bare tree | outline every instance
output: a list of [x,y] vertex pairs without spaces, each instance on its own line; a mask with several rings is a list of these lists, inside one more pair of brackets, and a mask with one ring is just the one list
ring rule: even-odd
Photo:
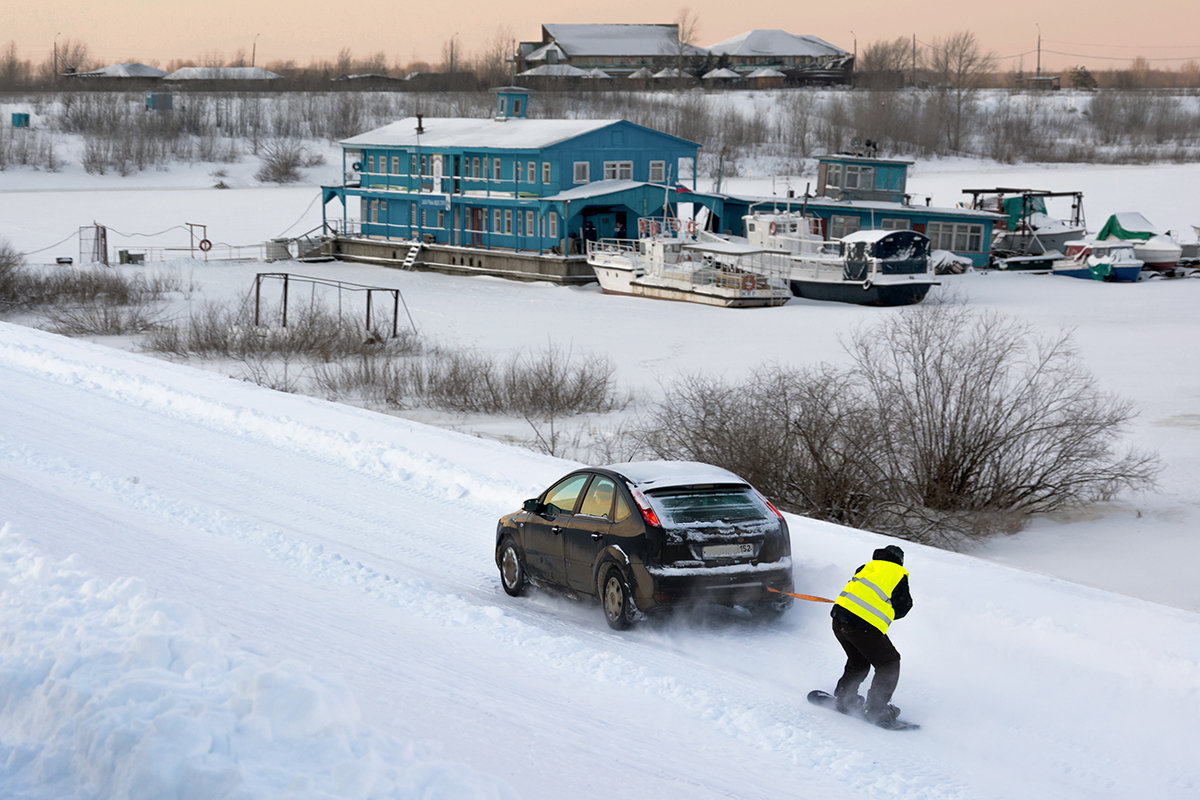
[[674,53],[676,60],[677,77],[683,78],[684,73],[684,64],[696,50],[695,43],[699,35],[699,16],[688,7],[684,7],[679,10],[674,21],[676,29],[676,40],[674,44]]
[[495,86],[511,82],[511,68],[515,53],[515,39],[510,27],[505,26],[498,28],[479,55],[475,63],[475,70],[478,77],[485,85]]
[[855,68],[856,84],[879,88],[898,88],[904,84],[904,73],[912,68],[912,48],[907,37],[901,36],[892,40],[878,40],[865,46],[858,58]]
[[458,36],[456,33],[442,44],[442,72],[453,73],[459,71],[459,63],[461,59],[460,52],[460,46],[458,40]]
[[30,82],[32,75],[32,67],[30,61],[20,59],[15,41],[9,41],[0,53],[0,86],[9,89],[14,89],[22,87]]
[[975,95],[995,68],[996,60],[994,53],[982,49],[973,31],[962,31],[935,39],[930,51],[928,62],[939,90],[944,98],[943,111],[943,122],[947,145],[952,150],[956,151],[962,148],[965,121]]
[[846,346],[854,364],[845,370],[826,367],[801,371],[772,366],[737,386],[693,375],[668,389],[640,437],[652,455],[710,461],[741,473],[791,511],[944,546],[1019,528],[1030,515],[1107,499],[1122,489],[1151,487],[1159,466],[1155,456],[1116,450],[1115,441],[1132,416],[1132,406],[1100,391],[1080,364],[1068,334],[1041,340],[1019,321],[958,306],[927,304],[855,333]]

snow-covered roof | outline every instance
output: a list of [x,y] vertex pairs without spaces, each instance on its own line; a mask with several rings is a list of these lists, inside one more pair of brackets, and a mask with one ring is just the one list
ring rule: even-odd
[[151,66],[134,62],[122,62],[98,69],[80,73],[74,73],[71,77],[138,78],[157,78],[167,75],[167,71]]
[[589,71],[567,64],[545,64],[524,71],[518,74],[519,76],[530,77],[589,77]]
[[563,201],[570,201],[596,197],[637,188],[649,186],[662,190],[660,185],[630,180],[610,179],[591,182],[562,191],[554,195],[543,197],[542,200]]
[[698,462],[676,461],[623,462],[604,467],[620,474],[639,487],[649,489],[676,486],[731,483],[746,484],[746,481],[728,470],[712,465]]
[[652,71],[645,67],[642,67],[630,73],[627,77],[632,78],[648,78],[653,76]]
[[811,56],[815,57],[848,55],[848,52],[817,37],[808,35],[798,35],[777,29],[756,29],[712,45],[708,49],[714,54],[746,57],[757,56]]
[[[572,58],[583,56],[661,56],[679,53],[678,28],[675,24],[543,24],[543,29],[547,37]],[[704,54],[703,49],[684,44],[682,49],[685,55]]]
[[162,80],[267,80],[278,79],[283,77],[266,69],[257,67],[184,67],[164,76]]
[[529,62],[544,61],[550,60],[552,55],[556,60],[566,60],[566,55],[560,47],[555,42],[550,43],[537,48],[531,51],[524,59]]
[[727,68],[720,68],[718,69],[714,69],[703,75],[703,79],[734,79],[739,78],[742,76],[737,72]]
[[616,119],[597,120],[577,119],[540,119],[510,118],[503,120],[488,118],[425,118],[422,122],[423,130],[419,137],[416,131],[417,118],[409,117],[341,141],[342,146],[353,147],[381,146],[392,147],[412,146],[443,147],[486,147],[490,149],[535,149],[544,147],[621,122]]
[[665,68],[653,74],[653,78],[659,79],[664,78],[674,78],[687,77],[688,74],[677,68]]
[[786,77],[784,73],[775,69],[766,67],[762,67],[751,72],[745,77],[752,78],[783,77]]
[[1159,234],[1159,229],[1144,216],[1139,212],[1119,212],[1111,215],[1124,231],[1144,233]]
[[587,70],[585,78],[610,79],[613,77],[600,68],[595,68]]

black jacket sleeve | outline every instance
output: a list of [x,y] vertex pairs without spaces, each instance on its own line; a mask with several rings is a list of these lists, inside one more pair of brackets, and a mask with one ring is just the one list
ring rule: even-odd
[[892,594],[892,604],[896,619],[900,619],[907,615],[912,608],[913,602],[910,592],[908,577],[906,574],[897,585]]

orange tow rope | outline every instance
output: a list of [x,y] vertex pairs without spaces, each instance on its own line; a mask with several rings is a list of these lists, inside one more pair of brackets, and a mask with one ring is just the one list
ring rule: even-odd
[[772,588],[769,588],[769,591],[786,595],[803,600],[817,602],[832,603],[836,602],[834,600],[817,596],[787,592]]

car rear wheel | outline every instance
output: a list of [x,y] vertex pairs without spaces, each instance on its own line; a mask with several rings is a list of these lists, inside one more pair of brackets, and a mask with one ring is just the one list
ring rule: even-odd
[[616,630],[623,630],[629,626],[631,619],[631,604],[627,587],[617,567],[610,567],[606,574],[602,583],[601,597],[604,613],[609,626]]
[[511,538],[507,536],[502,543],[500,552],[499,565],[502,586],[507,594],[514,597],[522,595],[527,587],[527,578],[522,555]]

